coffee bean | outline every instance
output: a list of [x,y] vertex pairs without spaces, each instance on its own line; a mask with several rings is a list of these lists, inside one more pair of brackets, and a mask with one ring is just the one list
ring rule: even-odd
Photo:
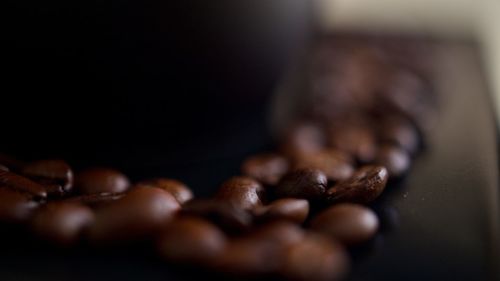
[[123,174],[113,169],[105,168],[94,168],[83,171],[77,175],[75,183],[76,188],[80,194],[90,194],[107,192],[110,193],[118,193],[126,191],[130,187],[130,183],[128,178]]
[[64,199],[60,201],[64,202],[73,203],[77,203],[85,205],[93,208],[97,208],[105,206],[112,202],[117,200],[123,197],[126,193],[97,193],[93,194],[88,194],[70,197]]
[[371,165],[359,168],[350,179],[339,183],[329,189],[326,193],[327,200],[331,203],[343,202],[364,203],[370,202],[377,198],[382,192],[387,184],[388,176],[388,172],[386,168],[382,166],[377,166]]
[[333,181],[339,181],[344,180],[348,178],[352,175],[354,171],[350,157],[344,153],[337,150],[331,149],[323,150],[316,153],[310,154],[302,158],[296,163],[295,167],[299,169],[309,168],[314,169],[320,170],[327,176],[328,180]]
[[234,205],[239,207],[243,209],[252,209],[258,206],[262,205],[262,200],[264,196],[264,190],[261,184],[253,179],[248,177],[243,177],[239,176],[231,178],[223,183],[217,193],[215,197],[216,199],[230,202]]
[[331,236],[344,244],[351,245],[361,243],[367,241],[375,235],[379,226],[379,221],[375,213],[371,210],[361,205],[347,203],[343,203],[331,207],[318,214],[311,222],[311,228]]
[[33,217],[32,222],[33,231],[39,236],[56,244],[67,246],[76,243],[81,236],[83,230],[93,222],[94,218],[94,214],[91,209],[83,205],[77,203],[61,202],[52,202],[47,204],[38,210]]
[[16,172],[20,171],[25,164],[24,162],[18,159],[12,157],[8,155],[1,153],[0,154],[0,163],[6,167],[8,167],[8,170]]
[[380,132],[379,132],[382,143],[383,142],[397,145],[405,150],[411,154],[415,153],[419,147],[419,134],[417,130],[413,124],[408,120],[400,116],[389,116],[384,119],[380,127]]
[[290,246],[287,251],[280,271],[285,278],[289,280],[306,281],[323,281],[340,280],[345,276],[349,268],[349,259],[343,247],[334,241],[322,235],[313,233],[308,233],[300,243],[296,243]]
[[179,214],[184,215],[201,217],[206,219],[217,225],[230,234],[247,232],[253,223],[253,217],[249,212],[239,207],[234,205],[230,202],[213,199],[195,199],[186,203]]
[[261,241],[268,244],[276,246],[287,246],[291,245],[295,243],[299,243],[303,238],[305,233],[301,227],[296,224],[289,221],[283,220],[274,220],[259,226],[252,231],[248,236]]
[[255,211],[257,215],[259,220],[263,221],[286,220],[300,224],[304,222],[309,212],[309,203],[306,199],[285,198],[279,199],[266,206],[259,208]]
[[287,159],[277,154],[269,153],[265,154],[261,154],[252,156],[246,159],[242,165],[241,169],[243,174],[247,176],[251,177],[264,184],[269,186],[273,186],[277,184],[283,175],[288,171],[289,165]]
[[[39,182],[43,185],[48,186],[47,190],[48,194],[58,192],[62,189],[63,192],[68,192],[71,190],[73,183],[73,174],[72,170],[69,165],[65,162],[61,160],[39,160],[41,161],[36,161],[26,164],[22,170],[23,175],[28,177],[35,181]],[[58,184],[61,188],[57,188]]]
[[318,170],[314,169],[299,169],[285,175],[278,185],[275,191],[276,195],[281,198],[286,197],[301,198],[306,199],[313,200],[321,198],[325,191],[327,183],[327,179],[326,175],[322,172]]
[[193,198],[193,194],[191,190],[183,183],[177,180],[164,178],[156,178],[158,179],[153,179],[140,182],[138,185],[150,185],[164,190],[172,194],[181,205],[185,203]]
[[5,171],[0,170],[0,187],[4,187],[20,192],[24,192],[29,194],[33,196],[38,199],[44,198],[47,196],[47,192],[43,186],[24,177],[18,175],[11,172]]
[[371,129],[367,127],[363,126],[355,126],[343,126],[334,130],[332,134],[330,142],[331,142],[332,146],[355,157],[359,161],[362,163],[367,163],[371,162],[375,158],[377,149],[375,135]]
[[166,224],[175,214],[179,210],[180,206],[173,196],[169,193],[159,188],[145,187],[139,187],[132,190],[121,198],[101,208],[96,211],[96,218],[89,230],[89,238],[94,241],[101,242],[119,242],[131,239],[139,239],[147,237]]
[[407,151],[397,146],[391,145],[385,145],[380,148],[375,163],[379,164],[387,168],[390,177],[401,177],[409,171],[411,163],[411,158]]
[[317,125],[319,124],[308,122],[310,123],[305,122],[296,124],[289,129],[285,134],[281,144],[281,151],[288,157],[294,159],[308,154],[317,152],[321,150],[325,147],[326,143],[326,138],[322,128]]
[[202,265],[206,264],[219,255],[224,249],[226,242],[226,236],[216,226],[200,218],[192,217],[183,217],[176,219],[170,223],[160,236],[158,243],[158,249],[161,255],[171,262],[180,263],[193,263],[197,265]]
[[34,210],[38,207],[38,203],[32,200],[32,198],[29,194],[25,193],[21,193],[4,187],[0,187],[0,221],[8,223],[18,223],[26,221],[30,216]]
[[5,166],[0,164],[0,171],[9,171],[8,167]]

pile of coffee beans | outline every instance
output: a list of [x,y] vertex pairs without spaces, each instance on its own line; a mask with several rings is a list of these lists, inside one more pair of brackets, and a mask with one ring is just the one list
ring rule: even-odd
[[371,240],[379,229],[379,220],[368,204],[383,194],[388,181],[404,176],[410,168],[412,160],[422,146],[422,126],[433,109],[427,99],[429,89],[423,77],[425,73],[404,60],[396,60],[386,48],[349,42],[341,44],[324,43],[314,55],[310,65],[305,111],[285,131],[275,151],[251,156],[242,163],[241,174],[223,182],[212,198],[196,199],[189,187],[174,179],[160,178],[131,183],[127,176],[112,168],[92,168],[76,173],[64,160],[42,160],[26,163],[5,160],[0,166],[0,222],[5,225],[24,225],[37,237],[62,247],[70,247],[83,244],[97,246],[147,241],[159,255],[172,264],[204,268],[233,277],[256,278],[266,277],[294,280],[340,280],[349,272],[350,258],[347,249]]

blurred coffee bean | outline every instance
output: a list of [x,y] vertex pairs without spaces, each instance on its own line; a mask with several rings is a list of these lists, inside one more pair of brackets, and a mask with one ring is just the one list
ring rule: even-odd
[[95,221],[89,229],[89,239],[100,242],[104,241],[109,242],[122,241],[130,239],[136,239],[145,238],[164,226],[175,214],[180,209],[180,205],[171,194],[159,188],[147,187],[139,187],[132,190],[121,198],[97,210]]
[[309,203],[306,199],[285,198],[274,201],[266,206],[256,209],[256,213],[260,221],[270,221],[285,220],[301,224],[305,221],[309,213]]
[[390,177],[401,177],[409,171],[411,164],[411,158],[407,151],[397,146],[391,145],[385,145],[380,148],[375,163],[379,164],[387,168]]
[[285,278],[289,280],[306,281],[324,281],[341,280],[348,272],[350,261],[345,251],[341,245],[329,238],[320,234],[308,233],[300,243],[296,243],[290,246],[287,250],[284,261],[281,268],[281,272]]
[[219,226],[219,227],[231,234],[244,232],[248,231],[253,223],[253,217],[249,212],[239,207],[234,205],[230,202],[213,199],[195,199],[186,203],[182,208],[180,215],[196,216],[204,218]]
[[328,190],[326,193],[327,200],[331,203],[343,202],[364,203],[370,202],[377,198],[382,192],[384,190],[388,180],[388,172],[386,168],[382,166],[369,165],[362,167],[356,171],[352,177],[345,181],[340,182]]
[[130,187],[130,183],[128,178],[123,174],[116,170],[107,168],[91,168],[93,169],[88,169],[77,174],[75,181],[75,187],[79,193],[84,194],[90,194],[107,192],[110,193],[118,193],[126,191]]
[[311,228],[329,235],[341,242],[348,245],[358,244],[367,241],[375,235],[379,226],[379,221],[375,213],[371,210],[361,205],[347,203],[343,203],[328,208],[316,216],[311,222]]
[[3,187],[11,189],[15,191],[28,193],[38,199],[45,198],[47,195],[45,188],[41,185],[27,178],[18,175],[11,172],[5,171],[0,170],[0,187]]
[[408,120],[400,116],[390,116],[385,118],[380,126],[379,132],[381,141],[385,143],[394,144],[399,146],[411,154],[415,153],[418,149],[419,145],[419,134],[417,130],[413,124]]
[[285,175],[275,189],[275,194],[281,198],[285,197],[300,198],[311,200],[313,200],[321,198],[325,192],[327,184],[327,178],[325,174],[319,170],[313,169],[299,169]]
[[9,223],[20,223],[25,221],[29,218],[33,211],[39,204],[31,199],[33,198],[29,194],[25,193],[21,193],[4,187],[0,187],[0,222]]
[[289,221],[283,220],[274,220],[259,226],[254,229],[248,236],[268,244],[276,246],[288,246],[295,243],[299,243],[303,239],[305,232],[301,227],[296,224]]
[[49,203],[38,210],[33,217],[31,225],[34,232],[42,238],[57,244],[67,246],[76,243],[81,236],[84,229],[90,225],[94,220],[94,213],[90,208],[82,204],[65,202]]
[[252,156],[246,159],[243,163],[241,169],[243,174],[247,176],[251,177],[257,180],[265,185],[272,186],[276,185],[284,174],[288,171],[289,165],[287,159],[283,157],[278,154],[270,153],[260,154]]
[[62,192],[69,192],[73,185],[73,172],[71,168],[65,161],[61,160],[39,160],[41,161],[36,161],[26,164],[22,170],[22,174],[28,177],[33,180],[38,182],[47,187],[47,191],[49,194],[54,193],[59,193],[62,189]]
[[303,157],[296,163],[295,167],[298,169],[303,169],[307,168],[316,169],[322,171],[326,175],[328,180],[333,182],[344,180],[349,178],[353,174],[354,170],[352,165],[352,161],[349,156],[342,152],[334,149],[326,149]]
[[172,179],[162,178],[156,178],[158,179],[153,179],[140,182],[138,185],[150,185],[164,190],[172,194],[181,205],[185,203],[193,198],[193,194],[189,187],[180,181]]
[[331,145],[341,151],[348,153],[353,156],[362,163],[369,163],[375,158],[377,149],[375,135],[371,128],[365,126],[353,125],[351,126],[346,126],[334,127],[333,132],[330,133],[330,141]]
[[227,201],[240,208],[245,209],[252,209],[258,206],[262,205],[262,199],[264,199],[264,190],[261,184],[255,180],[251,178],[247,177],[238,176],[229,179],[222,184],[215,196],[216,199],[223,201]]
[[192,217],[182,217],[176,219],[168,225],[168,227],[160,234],[158,244],[157,244],[159,253],[169,261],[177,263],[190,263],[198,265],[203,265],[215,258],[223,251],[226,243],[226,236],[216,226],[200,218]]
[[8,167],[5,166],[0,164],[0,171],[9,171]]
[[283,138],[281,142],[281,150],[284,154],[286,156],[293,159],[299,158],[305,155],[317,152],[321,150],[325,147],[326,143],[326,138],[323,130],[318,124],[312,123],[307,123],[303,122],[295,125],[288,129]]
[[70,197],[64,199],[60,201],[64,202],[73,203],[77,203],[85,205],[94,208],[98,208],[106,205],[110,203],[123,197],[126,193],[96,193],[94,194],[88,194]]
[[19,172],[25,164],[24,162],[18,159],[12,157],[8,155],[1,153],[0,154],[0,163],[6,167],[8,167],[8,170],[16,172]]

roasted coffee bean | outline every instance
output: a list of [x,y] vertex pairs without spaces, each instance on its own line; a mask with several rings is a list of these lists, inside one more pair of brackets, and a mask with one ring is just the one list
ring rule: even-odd
[[279,199],[266,206],[256,209],[255,212],[259,220],[264,221],[286,220],[300,224],[304,222],[308,215],[309,211],[309,203],[306,199],[285,198]]
[[76,196],[63,199],[62,202],[77,203],[85,205],[93,208],[97,208],[108,205],[110,203],[123,197],[126,193],[96,193],[94,194],[89,194]]
[[18,159],[16,159],[8,155],[1,153],[0,154],[0,163],[6,167],[8,167],[8,170],[16,172],[20,171],[25,164],[24,162]]
[[177,180],[164,178],[156,178],[158,179],[153,179],[140,182],[138,185],[150,185],[164,190],[172,194],[181,205],[185,203],[193,198],[193,194],[189,187],[183,183]]
[[128,178],[123,174],[113,169],[103,168],[93,168],[84,171],[78,174],[76,178],[75,185],[79,193],[84,194],[90,194],[107,192],[110,193],[118,193],[126,191],[130,187],[130,183]]
[[277,154],[269,153],[265,154],[261,154],[252,156],[246,159],[242,165],[241,169],[243,174],[247,176],[251,177],[257,180],[265,185],[272,186],[276,185],[284,174],[288,171],[289,165],[287,159]]
[[400,116],[389,116],[383,120],[379,132],[381,141],[385,143],[395,144],[402,148],[411,154],[415,153],[418,149],[419,145],[419,134],[417,130],[413,124],[408,120]]
[[375,235],[379,226],[379,221],[375,213],[371,210],[361,205],[347,203],[343,203],[331,207],[318,214],[311,222],[311,228],[331,236],[344,244],[351,245],[361,243],[367,241]]
[[210,221],[229,233],[240,233],[248,231],[253,223],[253,217],[249,212],[227,201],[224,201],[212,199],[195,199],[186,203],[182,208],[180,214],[183,215],[196,216],[204,218]]
[[206,264],[219,255],[224,249],[226,242],[226,238],[223,232],[214,225],[200,218],[192,217],[182,217],[176,219],[168,225],[168,227],[160,234],[158,244],[158,250],[161,255],[171,262],[180,263],[193,263],[197,265],[202,265]]
[[42,238],[54,243],[67,246],[76,243],[81,236],[85,228],[89,226],[94,220],[94,213],[90,208],[82,204],[65,202],[52,202],[47,204],[38,210],[33,217],[32,222],[33,231]]
[[89,230],[89,238],[94,241],[118,242],[131,239],[139,239],[147,237],[166,224],[175,214],[180,209],[180,205],[171,194],[159,188],[147,187],[139,187],[132,190],[121,198],[101,208],[96,211],[96,218]]
[[332,146],[353,156],[362,163],[369,163],[375,158],[377,149],[375,135],[370,128],[363,126],[345,126],[333,129],[332,136],[330,136],[330,142]]
[[62,192],[68,192],[71,190],[73,183],[73,174],[72,170],[69,165],[65,162],[61,160],[39,160],[41,161],[36,161],[26,164],[22,170],[23,175],[27,176],[33,180],[38,182],[45,186],[48,186],[47,190],[49,194],[55,192],[59,191],[58,185],[61,186]]
[[8,167],[5,166],[0,164],[0,171],[9,171]]
[[329,189],[326,193],[327,200],[331,203],[343,202],[364,203],[370,202],[377,198],[382,192],[387,184],[388,176],[388,170],[382,166],[371,165],[362,167],[358,170],[355,173],[350,179],[339,183]]
[[324,281],[339,280],[343,278],[348,271],[350,262],[348,257],[342,246],[333,240],[320,234],[312,233],[308,233],[300,243],[295,243],[288,248],[282,266],[280,270],[283,276],[289,280],[306,281]]
[[30,216],[35,208],[38,206],[38,202],[33,201],[30,195],[26,193],[21,193],[4,187],[0,187],[0,221],[10,223],[18,223],[26,221]]
[[254,239],[276,246],[287,246],[291,245],[295,243],[299,243],[303,238],[305,233],[301,227],[296,224],[289,221],[283,220],[274,220],[260,226],[254,229],[248,236]]
[[326,138],[322,128],[315,123],[300,123],[293,126],[286,132],[281,144],[281,151],[288,157],[293,159],[301,157],[308,154],[317,152],[321,150],[325,147],[326,143]]
[[20,192],[24,192],[29,194],[33,196],[38,199],[47,197],[47,193],[44,187],[38,183],[34,182],[29,179],[18,175],[11,172],[5,171],[0,170],[0,187],[10,188],[11,189]]
[[252,209],[258,206],[262,205],[262,199],[264,196],[264,189],[260,183],[251,178],[239,176],[231,178],[223,183],[217,193],[215,197],[219,200],[227,201],[243,209]]
[[282,198],[284,197],[301,198],[305,199],[312,200],[318,199],[322,197],[325,191],[327,183],[327,179],[326,175],[322,172],[318,170],[314,169],[299,169],[285,175],[276,188],[275,192],[277,196]]
[[328,180],[333,181],[339,181],[347,179],[352,175],[354,171],[350,157],[344,153],[340,151],[332,149],[326,149],[303,157],[296,163],[295,167],[299,169],[309,168],[314,169],[320,170],[327,176]]
[[411,163],[411,158],[407,151],[397,146],[391,145],[385,145],[380,148],[375,163],[379,164],[387,168],[390,177],[401,177],[409,171]]

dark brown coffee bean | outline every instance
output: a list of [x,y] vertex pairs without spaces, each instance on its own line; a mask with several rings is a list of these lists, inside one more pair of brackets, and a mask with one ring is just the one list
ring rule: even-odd
[[47,197],[47,192],[43,186],[24,177],[18,175],[11,172],[5,171],[0,171],[0,187],[4,187],[20,192],[24,192],[29,194],[39,199]]
[[318,214],[311,222],[311,228],[331,236],[344,244],[351,245],[361,243],[371,239],[377,232],[379,225],[379,221],[375,213],[371,210],[361,205],[347,203],[343,203],[331,207]]
[[8,167],[5,166],[0,164],[0,171],[9,171]]
[[54,191],[56,192],[60,190],[56,187],[57,185],[61,186],[63,192],[68,192],[71,190],[73,183],[73,174],[72,170],[69,165],[65,162],[61,160],[42,160],[32,162],[25,165],[22,171],[23,175],[27,176],[33,180],[38,182],[45,186],[49,186],[48,190],[47,190],[49,194]]
[[262,205],[262,199],[264,196],[264,190],[261,184],[253,179],[248,177],[244,177],[238,176],[239,177],[234,177],[224,182],[218,191],[215,197],[219,200],[231,202],[234,205],[239,207],[243,209],[252,209],[258,206]]
[[353,156],[357,159],[362,163],[369,163],[375,158],[377,149],[375,135],[371,129],[367,127],[353,125],[355,126],[344,126],[340,128],[334,130],[333,134],[330,141],[332,145],[336,148]]
[[331,203],[343,202],[364,203],[371,202],[379,196],[385,188],[388,178],[388,172],[386,168],[382,166],[377,166],[372,165],[368,166],[364,166],[357,170],[351,178],[335,185],[326,192],[327,200]]
[[321,150],[325,147],[326,143],[325,135],[322,129],[317,124],[313,123],[300,123],[295,125],[285,133],[284,137],[281,144],[281,151],[288,157],[293,159],[301,157],[308,154],[317,152]]
[[150,185],[164,190],[172,194],[181,205],[185,203],[193,198],[193,194],[189,187],[183,183],[177,180],[164,178],[156,178],[158,179],[153,179],[140,182],[138,185]]
[[253,178],[266,185],[272,186],[276,185],[284,174],[288,171],[289,165],[287,159],[277,154],[269,153],[265,154],[261,154],[252,156],[246,159],[242,165],[241,169],[243,174]]
[[0,154],[0,163],[6,167],[8,167],[8,170],[16,172],[20,171],[25,164],[24,162],[18,159],[16,159],[8,155],[1,153]]
[[85,205],[93,208],[97,208],[105,206],[112,202],[121,198],[126,194],[124,193],[98,193],[94,194],[90,194],[82,195],[71,197],[61,200],[63,202],[73,203],[77,203]]
[[381,142],[387,143],[394,144],[402,148],[411,154],[417,152],[419,145],[419,135],[417,130],[413,124],[408,120],[400,116],[391,116],[384,119],[380,127],[380,131],[379,131]]
[[219,255],[224,249],[226,242],[226,236],[216,226],[200,218],[192,217],[183,217],[176,219],[168,225],[159,237],[158,246],[158,250],[163,257],[172,262],[179,263],[190,263],[198,265],[202,265],[206,264]]
[[171,194],[159,188],[147,187],[139,187],[130,191],[123,197],[96,211],[96,218],[89,231],[89,238],[94,241],[118,242],[130,239],[141,238],[145,238],[166,224],[175,214],[180,209],[180,205]]
[[263,221],[267,221],[286,220],[300,224],[304,222],[308,215],[309,211],[309,203],[306,199],[285,198],[279,199],[266,206],[256,209],[255,213],[257,214],[259,220]]
[[385,145],[380,148],[375,163],[379,164],[387,168],[390,177],[401,177],[409,171],[411,164],[411,158],[407,151],[397,146],[391,145]]
[[126,191],[130,187],[130,183],[128,178],[123,174],[113,169],[103,168],[92,168],[82,172],[77,175],[75,185],[79,193],[84,194],[90,194],[107,192],[108,193],[118,193]]
[[283,264],[281,268],[282,275],[289,280],[306,281],[324,281],[339,280],[343,278],[348,271],[350,262],[348,257],[345,251],[341,245],[322,235],[313,233],[308,233],[300,243],[296,243],[289,247],[286,253]]
[[18,223],[26,221],[30,216],[35,208],[38,206],[38,202],[33,201],[30,195],[26,193],[20,193],[16,191],[4,187],[0,187],[0,221],[10,223]]
[[322,197],[325,191],[327,183],[327,179],[326,175],[322,172],[318,170],[314,169],[299,169],[285,175],[276,188],[275,192],[277,196],[283,198],[283,197],[302,198],[310,200],[318,199]]
[[92,210],[84,205],[76,203],[60,202],[52,202],[44,206],[38,210],[33,217],[32,222],[33,231],[39,236],[54,243],[67,246],[76,243],[81,236],[83,230],[93,222],[94,218],[94,214]]
[[248,236],[261,241],[268,244],[278,246],[287,246],[291,245],[295,243],[299,243],[303,238],[305,233],[301,227],[296,224],[289,221],[283,220],[275,220],[262,225],[254,229]]
[[212,199],[195,199],[186,203],[182,208],[180,215],[196,216],[204,218],[212,222],[229,233],[239,233],[248,231],[253,223],[253,217],[249,212],[227,201],[224,201]]
[[307,168],[316,169],[322,171],[327,176],[328,180],[333,181],[339,181],[347,179],[352,175],[354,171],[350,157],[344,153],[337,150],[331,149],[323,150],[314,154],[310,154],[300,159],[295,165],[297,169],[302,169]]

